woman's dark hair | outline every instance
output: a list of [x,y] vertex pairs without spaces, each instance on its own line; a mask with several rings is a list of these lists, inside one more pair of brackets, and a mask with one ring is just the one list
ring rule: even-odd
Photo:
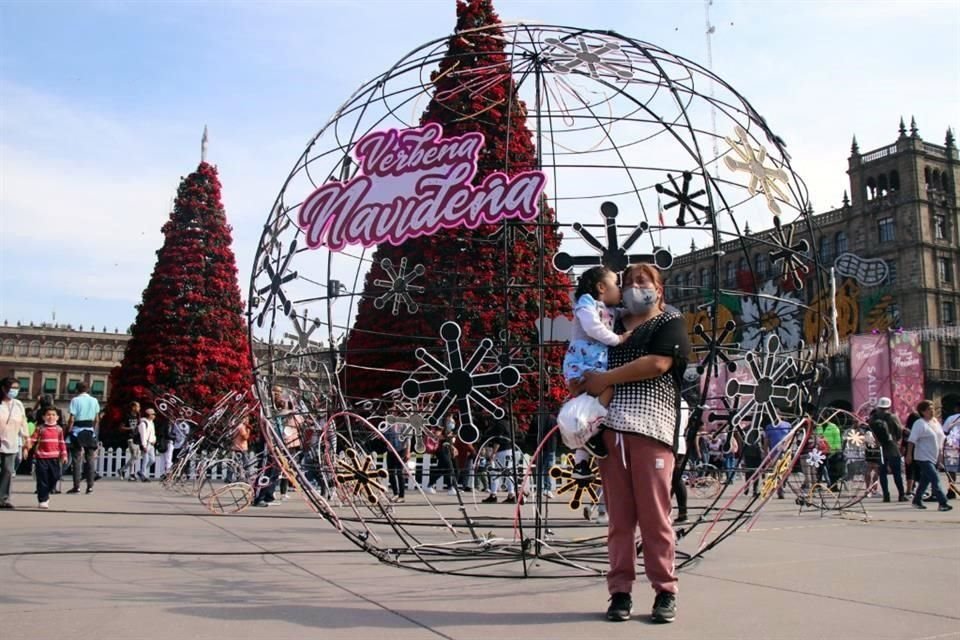
[[928,409],[932,408],[933,404],[930,400],[923,400],[917,404],[916,409],[917,413],[921,414],[928,410]]
[[579,278],[575,296],[578,300],[581,296],[589,294],[597,299],[599,295],[598,288],[599,284],[611,270],[603,266],[597,266],[589,269],[582,274]]
[[40,401],[41,407],[50,407],[55,405],[53,397],[51,394],[43,394]]
[[16,378],[10,377],[4,377],[0,382],[0,391],[5,397],[14,384],[19,384],[19,382]]

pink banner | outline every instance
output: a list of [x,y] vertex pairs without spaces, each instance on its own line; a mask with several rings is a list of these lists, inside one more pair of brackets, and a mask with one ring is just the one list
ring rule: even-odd
[[888,338],[886,334],[866,334],[850,336],[851,385],[852,389],[852,403],[855,411],[864,418],[879,397],[891,397],[890,374],[890,357],[888,345]]
[[902,420],[913,411],[918,403],[924,399],[924,376],[923,359],[919,336],[917,333],[909,332],[891,335],[889,344],[890,352],[892,398],[892,412]]

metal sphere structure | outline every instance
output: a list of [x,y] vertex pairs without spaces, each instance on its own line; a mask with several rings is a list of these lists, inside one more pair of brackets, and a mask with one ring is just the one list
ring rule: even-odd
[[[698,501],[690,522],[678,525],[678,565],[691,561],[751,519],[798,460],[809,432],[801,416],[817,402],[823,345],[829,334],[828,277],[816,258],[806,185],[792,169],[784,142],[743,96],[709,70],[654,45],[612,32],[561,26],[512,24],[462,31],[426,43],[359,88],[308,143],[284,183],[264,226],[250,281],[248,314],[266,437],[277,464],[321,515],[358,545],[385,562],[419,570],[474,575],[560,576],[604,571],[604,532],[579,514],[597,498],[595,483],[570,479],[569,462],[547,463],[546,428],[531,427],[533,445],[523,452],[519,444],[530,417],[516,400],[521,388],[537,389],[537,408],[555,401],[557,372],[546,355],[569,338],[569,317],[547,308],[559,273],[566,298],[581,271],[599,264],[619,272],[632,263],[653,263],[662,273],[667,304],[682,300],[695,350],[688,369],[689,442],[705,431],[723,439],[725,451],[752,442],[770,422],[790,421],[790,437],[768,454],[756,475],[764,489],[748,500],[724,479],[691,472],[689,480]],[[537,492],[509,507],[484,503],[475,495],[455,488],[452,496],[424,492],[423,475],[398,462],[385,430],[400,424],[421,453],[449,412],[459,415],[458,441],[483,447],[483,425],[491,418],[511,417],[517,450],[510,468],[488,470],[514,482],[518,496],[550,474],[561,494],[552,503]],[[438,178],[410,180],[403,171],[425,170],[474,152],[481,163],[512,137],[530,134],[537,172],[544,177],[535,215],[502,215],[490,202],[521,211],[537,176],[518,177],[508,160],[469,189],[461,218],[429,219],[430,201],[457,179],[455,166]],[[461,319],[478,311],[463,304],[465,278],[481,306],[518,287],[531,292],[535,317],[526,331],[516,329],[521,310],[509,305],[485,310],[501,332],[462,336]],[[440,228],[463,255],[481,248],[500,256],[490,271],[464,273],[459,262],[423,264],[421,254],[403,252],[411,237],[427,243]],[[458,127],[506,122],[502,140],[455,137],[423,120],[426,108]],[[358,332],[405,345],[407,366],[381,349],[356,348]],[[401,504],[389,500],[387,468],[399,468],[413,498]],[[291,413],[299,416],[314,434],[292,447],[282,433]],[[413,336],[400,332],[401,322],[419,313],[430,330]],[[511,260],[520,242],[532,248],[533,264]],[[364,394],[375,381],[390,381],[390,389]],[[358,317],[376,311],[377,322],[361,325]],[[280,407],[270,397],[276,386],[286,398]]]

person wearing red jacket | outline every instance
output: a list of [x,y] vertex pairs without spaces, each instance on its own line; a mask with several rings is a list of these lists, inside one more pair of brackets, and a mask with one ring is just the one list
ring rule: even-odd
[[57,408],[52,406],[45,409],[42,416],[42,423],[36,430],[31,442],[33,452],[38,501],[39,509],[48,509],[50,492],[56,485],[60,478],[61,470],[61,463],[66,462],[68,458],[63,430],[58,423],[59,417]]

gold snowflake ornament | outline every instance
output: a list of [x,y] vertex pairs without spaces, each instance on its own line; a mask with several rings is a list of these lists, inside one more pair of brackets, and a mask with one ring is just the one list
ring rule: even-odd
[[846,435],[845,439],[848,445],[852,447],[863,447],[865,443],[864,435],[855,429],[851,429]]
[[346,486],[353,496],[363,495],[370,504],[376,504],[385,493],[386,489],[378,480],[387,478],[388,474],[386,470],[377,468],[375,460],[371,455],[365,454],[361,457],[354,449],[346,449],[347,459],[339,459],[336,464],[336,478],[338,482]]
[[599,492],[602,486],[599,475],[599,471],[596,458],[590,458],[590,465],[591,477],[583,479],[572,477],[574,458],[572,454],[567,454],[564,458],[564,463],[552,466],[549,472],[551,477],[558,482],[557,494],[561,495],[570,492],[572,493],[568,506],[575,511],[580,509],[585,492],[594,505],[599,503]]
[[777,216],[782,212],[776,200],[777,196],[784,201],[789,201],[790,197],[780,186],[778,182],[786,184],[789,178],[786,172],[781,169],[765,165],[767,157],[767,151],[762,145],[757,149],[753,148],[747,133],[742,127],[736,126],[734,130],[738,139],[734,140],[729,137],[724,138],[739,161],[727,154],[723,160],[730,171],[742,171],[750,174],[750,181],[747,187],[748,191],[751,196],[762,193],[766,200],[768,209]]

